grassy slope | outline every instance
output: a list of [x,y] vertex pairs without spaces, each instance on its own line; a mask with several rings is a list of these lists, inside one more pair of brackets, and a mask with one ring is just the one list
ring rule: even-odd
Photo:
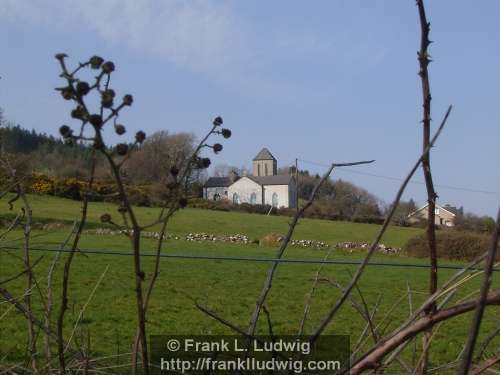
[[[252,239],[258,239],[269,233],[286,233],[290,219],[286,217],[230,212],[222,212],[198,209],[186,209],[178,212],[170,227],[171,233],[182,234],[190,232],[203,232],[217,234],[231,234],[240,233],[248,235]],[[372,241],[380,225],[310,219],[302,219],[297,227],[295,237],[299,239],[310,239],[327,241],[332,243],[343,241]],[[76,201],[47,196],[31,195],[30,199],[35,217],[40,220],[60,220],[71,221],[78,217],[81,203]],[[414,228],[391,227],[383,240],[387,245],[396,246],[401,246],[411,237],[422,231]],[[104,213],[110,213],[116,220],[120,219],[115,205],[104,203],[91,203],[89,211],[89,223],[99,223],[99,217]],[[137,213],[139,221],[144,224],[153,221],[157,216],[159,211],[155,208],[137,207]],[[1,204],[0,209],[0,215],[8,213],[7,204]]]
[[[150,308],[149,333],[190,333],[205,334],[230,333],[227,329],[199,312],[193,305],[196,299],[242,327],[246,325],[265,277],[268,264],[255,263],[162,259],[161,273]],[[114,354],[118,349],[126,353],[133,336],[136,316],[133,289],[132,258],[76,254],[71,280],[70,307],[67,315],[69,323],[75,321],[101,274],[108,268],[106,276],[84,313],[80,328],[89,328],[94,339],[92,345],[97,354]],[[279,267],[268,303],[276,333],[295,334],[302,315],[305,300],[318,266],[309,265],[284,264]],[[172,230],[178,233],[201,231],[216,233],[245,233],[254,238],[270,232],[283,232],[286,228],[287,218],[188,209],[181,212],[172,222]],[[407,284],[413,289],[414,306],[421,302],[427,293],[428,271],[423,269],[377,267],[369,267],[363,277],[360,285],[368,304],[372,306],[381,297],[379,313],[375,316],[375,323],[382,322],[392,305],[406,292]],[[299,227],[297,238],[323,239],[334,242],[344,240],[370,240],[378,226],[304,219]],[[469,314],[442,325],[437,332],[432,354],[433,364],[453,360],[463,345],[470,320]],[[167,242],[166,251],[176,253],[258,256],[272,256],[276,250],[257,246],[219,243],[194,243],[173,240]],[[25,321],[12,309],[0,322],[0,353],[9,353],[8,358],[15,359],[24,347]],[[35,214],[39,217],[72,219],[78,212],[78,202],[44,197],[32,197]],[[319,286],[312,305],[311,316],[305,331],[310,332],[339,294],[336,288],[322,281]],[[351,334],[353,343],[365,326],[350,304],[346,304],[327,332]],[[82,242],[82,248],[129,249],[128,239],[118,236],[103,236],[87,235]],[[22,268],[22,260],[0,251],[0,280],[15,274]],[[344,285],[356,267],[341,265],[328,265],[323,274]],[[385,321],[388,331],[409,315],[407,299],[403,298]],[[34,242],[43,245],[57,244],[65,236],[63,231],[47,232],[35,232]],[[45,256],[36,269],[42,291],[53,254],[36,252],[31,257]],[[400,228],[392,228],[385,242],[394,245],[402,244],[415,230]],[[325,255],[324,251],[290,248],[287,256],[295,258],[311,258],[320,259]],[[466,285],[452,300],[457,301],[478,289],[480,279],[476,278]],[[115,212],[110,205],[93,204],[90,215],[93,222],[104,212]],[[395,262],[427,262],[424,260],[378,255],[377,259]],[[361,254],[334,253],[332,259],[361,260]],[[8,288],[18,297],[22,292],[22,280],[18,280]],[[483,338],[494,326],[488,318],[482,326]],[[153,217],[155,209],[139,209],[141,218]],[[152,258],[143,258],[146,274],[152,270]],[[442,270],[439,274],[441,283],[454,271]],[[144,249],[153,250],[153,241],[144,239]],[[59,269],[55,283],[58,296],[61,275]],[[0,304],[0,317],[10,307],[5,304]],[[499,277],[495,274],[494,287],[500,287]],[[488,309],[487,316],[498,313],[498,309]],[[263,320],[258,331],[266,333],[265,325]],[[11,239],[21,236],[18,232],[11,235]],[[40,303],[39,296],[35,292],[34,299]],[[492,345],[500,345],[499,338]],[[359,303],[359,296],[354,296]]]

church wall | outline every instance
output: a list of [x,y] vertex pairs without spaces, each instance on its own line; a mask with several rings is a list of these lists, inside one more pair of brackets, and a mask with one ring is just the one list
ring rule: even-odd
[[272,199],[273,193],[277,193],[278,197],[278,207],[290,207],[289,190],[289,185],[265,185],[264,190],[265,204],[272,205]]
[[233,202],[233,197],[234,193],[238,193],[240,203],[250,203],[252,193],[256,193],[256,204],[262,204],[262,189],[260,185],[251,180],[247,177],[243,177],[228,187],[228,199]]

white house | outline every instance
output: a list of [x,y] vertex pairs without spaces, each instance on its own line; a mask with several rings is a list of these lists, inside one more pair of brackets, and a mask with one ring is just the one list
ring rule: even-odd
[[[454,222],[457,215],[457,209],[454,207],[449,205],[441,206],[437,204],[435,206],[435,225],[441,226],[452,227],[456,224]],[[407,216],[410,223],[414,223],[419,221],[428,219],[428,202],[427,204],[411,213]]]
[[296,183],[294,177],[289,175],[277,175],[277,161],[267,148],[263,148],[253,160],[252,175],[239,177],[233,175],[226,177],[212,177],[208,179],[204,186],[203,190],[204,198],[214,200],[223,199],[227,199],[231,201],[235,204],[247,203],[252,204],[266,204],[275,207],[295,208],[296,204]]

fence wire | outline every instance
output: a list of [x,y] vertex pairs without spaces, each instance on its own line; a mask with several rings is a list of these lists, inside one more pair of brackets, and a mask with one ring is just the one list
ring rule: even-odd
[[[272,262],[294,264],[314,264],[337,265],[359,265],[362,261],[335,260],[313,259],[305,259],[283,258],[284,259],[258,257],[225,256],[178,254],[160,253],[159,257],[164,258],[195,260],[228,261],[255,262],[263,262],[268,263]],[[99,255],[124,256],[133,256],[133,251],[116,251],[105,249],[77,249],[76,253]],[[369,262],[368,266],[385,267],[416,268],[431,268],[428,264],[389,262]],[[68,249],[37,247],[30,247],[30,251],[71,253],[73,251]],[[445,264],[443,265],[438,265],[438,269],[462,270],[465,266]],[[22,251],[24,248],[12,246],[0,246],[0,250],[5,250]],[[157,255],[155,252],[141,252],[141,256],[146,257],[156,257]],[[470,270],[484,270],[480,267],[475,267]],[[493,271],[500,272],[500,268],[494,268]]]

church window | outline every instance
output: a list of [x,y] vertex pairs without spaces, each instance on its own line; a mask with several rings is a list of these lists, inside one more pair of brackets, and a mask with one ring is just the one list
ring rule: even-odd
[[256,194],[257,193],[253,192],[250,197],[250,203],[252,204],[256,204]]
[[260,164],[257,164],[257,176],[260,176],[261,175],[260,170]]
[[240,198],[238,194],[236,193],[234,193],[233,196],[233,204],[239,204],[240,202]]
[[265,176],[269,175],[268,174],[268,166],[269,165],[265,164]]
[[273,193],[272,198],[272,206],[274,207],[278,207],[278,195],[277,193]]

